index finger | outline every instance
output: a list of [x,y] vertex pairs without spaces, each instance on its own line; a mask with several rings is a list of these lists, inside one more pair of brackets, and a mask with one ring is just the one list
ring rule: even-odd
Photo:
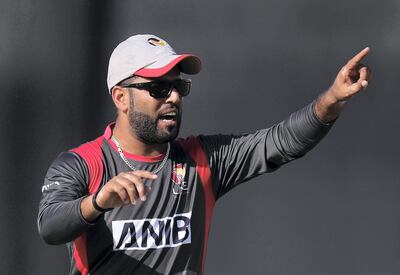
[[134,171],[128,172],[134,175],[138,176],[142,178],[151,179],[156,179],[158,176],[155,174],[149,171],[143,170],[136,170],[138,171]]
[[370,48],[368,47],[366,47],[347,62],[346,66],[348,69],[352,69],[356,67],[359,62],[367,55],[370,50]]

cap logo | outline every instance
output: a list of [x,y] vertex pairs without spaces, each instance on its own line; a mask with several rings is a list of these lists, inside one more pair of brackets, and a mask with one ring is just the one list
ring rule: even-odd
[[154,46],[165,46],[168,44],[164,41],[160,40],[156,38],[150,38],[146,41],[148,41],[148,43]]

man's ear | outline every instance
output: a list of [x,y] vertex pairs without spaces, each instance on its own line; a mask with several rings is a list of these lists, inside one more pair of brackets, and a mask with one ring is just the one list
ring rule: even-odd
[[119,86],[114,86],[111,91],[111,95],[114,103],[119,112],[125,113],[128,111],[129,105],[129,94],[127,89]]

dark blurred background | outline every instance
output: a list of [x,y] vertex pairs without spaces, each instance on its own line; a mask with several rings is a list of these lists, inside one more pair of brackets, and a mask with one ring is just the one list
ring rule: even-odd
[[115,116],[106,85],[108,59],[114,47],[133,33],[153,33],[166,39],[179,52],[194,52],[203,59],[203,72],[193,77],[194,85],[191,96],[185,99],[185,112],[181,136],[203,133],[243,133],[270,126],[313,100],[331,84],[341,66],[353,55],[367,45],[373,49],[366,61],[372,69],[373,78],[367,90],[352,100],[328,136],[307,156],[284,167],[272,174],[261,176],[235,189],[217,202],[213,218],[206,261],[206,274],[300,274],[309,275],[400,274],[400,229],[399,130],[400,0],[352,0],[296,0],[198,1],[188,0],[102,1],[0,0],[0,109],[0,141],[4,149],[0,159],[0,274],[68,274],[69,262],[65,246],[47,246],[38,235],[36,225],[37,209],[43,178],[50,163],[61,152],[101,135],[105,127]]

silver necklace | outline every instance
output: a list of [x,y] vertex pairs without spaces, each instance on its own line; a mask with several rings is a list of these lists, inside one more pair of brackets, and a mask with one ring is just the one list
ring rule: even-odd
[[[137,171],[137,168],[136,168],[129,162],[125,156],[119,143],[117,139],[113,136],[110,138],[113,140],[116,145],[121,158],[132,171]],[[169,154],[170,150],[170,145],[168,142],[167,151],[159,167],[153,171],[151,172],[155,174],[159,172],[164,166],[168,159]]]

